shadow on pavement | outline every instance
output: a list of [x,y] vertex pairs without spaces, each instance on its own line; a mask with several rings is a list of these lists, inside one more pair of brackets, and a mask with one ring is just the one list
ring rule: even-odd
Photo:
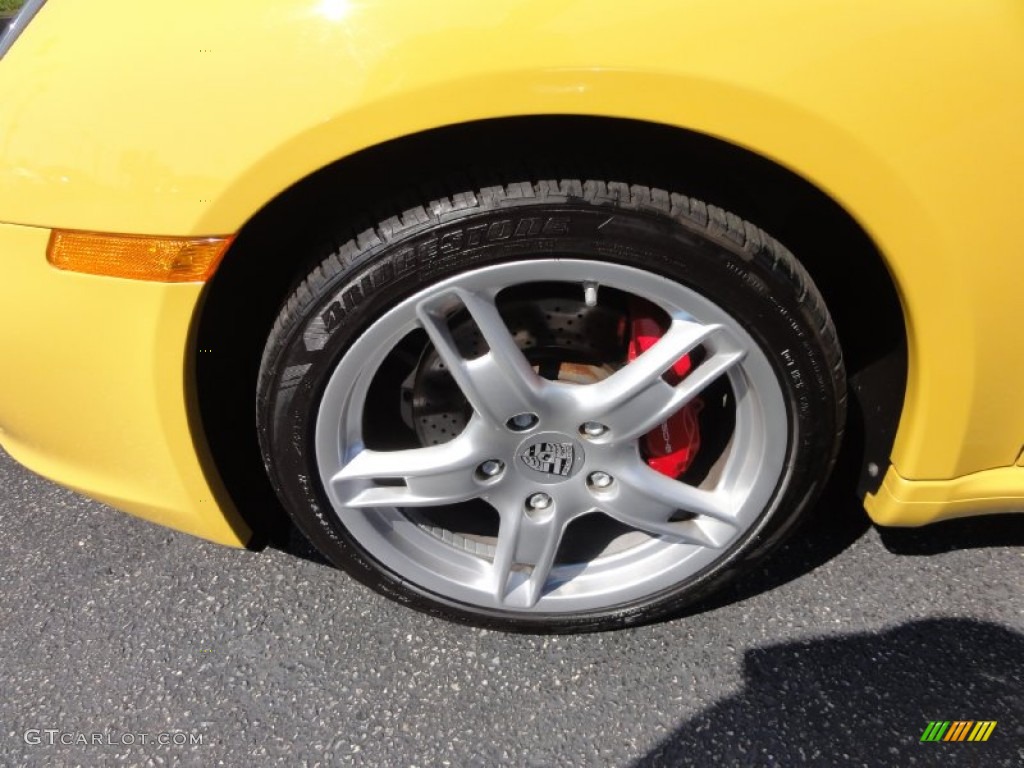
[[887,550],[900,555],[925,556],[944,553],[955,550],[1013,546],[1024,546],[1024,514],[1016,513],[947,521],[919,528],[897,528],[879,529],[881,539]]
[[333,567],[329,561],[316,549],[296,526],[291,525],[286,543],[271,543],[270,546],[318,565]]
[[[995,624],[963,619],[932,619],[908,623],[889,631],[785,644],[749,650],[743,658],[744,689],[682,724],[648,754],[633,764],[633,768],[698,765],[730,766],[791,765],[801,764],[1018,766],[1024,763],[1024,681],[1021,662],[1024,657],[1024,636]],[[930,720],[997,720],[988,743],[921,743],[919,738]]]

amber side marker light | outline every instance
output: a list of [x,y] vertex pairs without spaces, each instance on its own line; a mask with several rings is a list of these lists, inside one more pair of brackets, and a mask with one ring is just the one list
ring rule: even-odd
[[105,234],[55,230],[51,233],[47,253],[47,260],[57,268],[76,272],[141,280],[168,282],[203,282],[211,277],[231,242],[232,237],[178,238]]

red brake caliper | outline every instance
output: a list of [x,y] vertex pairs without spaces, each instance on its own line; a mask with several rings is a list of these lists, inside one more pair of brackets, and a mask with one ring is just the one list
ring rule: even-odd
[[[700,437],[698,415],[703,405],[702,401],[695,399],[673,415],[669,420],[647,433],[641,440],[641,451],[648,465],[664,475],[677,478],[690,466],[700,448]],[[641,301],[634,301],[631,307],[631,325],[628,349],[628,361],[633,360],[656,343],[665,330],[650,313],[650,306]],[[689,354],[677,360],[665,375],[666,382],[673,386],[679,383],[691,370],[692,364]]]

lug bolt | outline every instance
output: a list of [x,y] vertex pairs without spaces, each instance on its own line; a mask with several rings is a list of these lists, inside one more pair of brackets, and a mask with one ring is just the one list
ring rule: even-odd
[[593,488],[602,489],[608,488],[613,482],[613,477],[608,473],[601,471],[595,471],[589,475],[588,482]]
[[488,478],[496,477],[498,475],[504,470],[504,463],[499,460],[486,460],[478,468],[478,473],[482,476]]
[[588,422],[583,424],[581,428],[582,432],[589,437],[598,437],[605,433],[608,430],[606,426],[596,422]]
[[527,500],[527,506],[532,510],[544,510],[551,506],[552,500],[548,494],[539,492],[531,495]]
[[507,426],[514,431],[524,431],[533,427],[538,421],[538,417],[532,413],[521,413],[508,420]]

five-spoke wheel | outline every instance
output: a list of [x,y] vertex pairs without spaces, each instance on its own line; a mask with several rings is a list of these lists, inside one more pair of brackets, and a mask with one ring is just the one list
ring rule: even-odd
[[[572,613],[644,597],[684,580],[710,563],[756,520],[779,480],[788,436],[786,410],[778,382],[764,353],[732,317],[690,289],[630,266],[575,259],[520,261],[470,270],[431,286],[395,306],[370,325],[339,361],[324,391],[315,427],[319,472],[333,506],[352,533],[374,558],[401,576],[461,602],[483,606]],[[377,374],[393,352],[417,334],[422,340],[421,360],[436,353],[471,410],[466,426],[434,445],[386,450],[369,448],[366,431],[374,429],[367,405]],[[599,286],[595,307],[609,294],[608,304],[628,326],[628,309],[641,299],[669,321],[663,337],[632,361],[613,359],[590,361],[565,344],[552,364],[532,359],[523,329],[508,327],[515,298],[502,302],[505,293],[535,291],[575,307],[586,327],[584,284]],[[647,464],[639,441],[719,381],[733,413],[728,445],[700,484],[665,476]],[[458,539],[459,516],[449,510],[472,500],[482,500],[496,511],[499,523],[492,535]],[[567,534],[594,543],[588,560],[558,555]],[[604,515],[619,523],[597,550],[595,528],[582,520],[589,515]],[[663,377],[676,361],[699,354],[699,361],[677,385]],[[588,363],[598,369],[591,384],[563,379],[562,368],[573,374]],[[443,508],[430,525],[404,511],[411,508]],[[472,336],[483,341],[467,355],[458,338]],[[551,332],[546,324],[533,336]]]

